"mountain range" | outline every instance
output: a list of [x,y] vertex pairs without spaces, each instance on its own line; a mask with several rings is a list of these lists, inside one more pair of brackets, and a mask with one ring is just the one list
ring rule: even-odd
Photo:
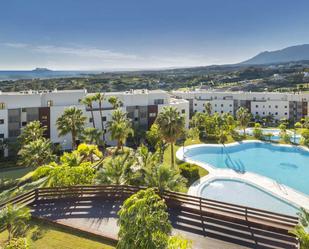
[[300,61],[306,60],[309,60],[309,44],[302,44],[304,45],[300,45],[288,47],[280,50],[272,51],[266,51],[259,54],[245,61],[240,63],[240,64],[245,65],[249,65],[270,64],[282,63]]

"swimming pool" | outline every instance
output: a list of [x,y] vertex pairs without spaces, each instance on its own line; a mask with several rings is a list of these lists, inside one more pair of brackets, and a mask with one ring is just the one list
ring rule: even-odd
[[[280,129],[272,129],[266,128],[268,129],[261,128],[263,135],[269,134],[273,134],[272,135],[270,138],[270,140],[275,141],[277,141],[276,142],[281,140],[280,133],[281,132]],[[291,131],[287,130],[287,132],[291,137],[290,141],[294,143],[299,144],[301,140],[301,135],[297,134],[296,135]],[[246,134],[247,134],[252,136],[254,128],[246,128]],[[240,134],[243,134],[243,130],[238,130],[239,135]]]
[[185,157],[194,161],[204,163],[216,168],[231,169],[239,173],[252,172],[272,179],[281,184],[283,184],[303,193],[309,195],[309,151],[295,146],[284,146],[261,142],[251,141],[252,142],[240,143],[233,145],[221,146],[223,145],[199,145],[186,148],[185,153]]
[[202,185],[200,190],[199,196],[209,199],[211,199],[250,207],[267,210],[273,212],[281,213],[289,215],[296,215],[298,211],[297,208],[282,200],[250,184],[236,180],[224,179],[216,179]]

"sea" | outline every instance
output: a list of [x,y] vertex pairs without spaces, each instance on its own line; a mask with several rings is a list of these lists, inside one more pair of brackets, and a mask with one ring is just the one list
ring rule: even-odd
[[1,71],[0,69],[0,81],[14,80],[14,81],[22,79],[40,79],[57,78],[78,77],[85,77],[96,74],[100,73],[101,72],[87,71],[52,71],[48,70],[44,71],[38,71],[34,70],[30,71]]

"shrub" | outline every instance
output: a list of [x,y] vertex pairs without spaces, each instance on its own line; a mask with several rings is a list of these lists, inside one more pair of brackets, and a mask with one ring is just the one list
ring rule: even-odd
[[4,249],[29,249],[30,247],[28,242],[26,238],[14,238],[12,239],[8,242],[5,244]]
[[200,178],[199,173],[199,171],[198,166],[192,164],[186,163],[182,163],[179,167],[181,175],[187,179],[188,180],[188,184],[190,185],[194,182]]
[[259,128],[254,128],[253,131],[253,136],[258,139],[261,139],[263,137],[263,133],[261,129]]

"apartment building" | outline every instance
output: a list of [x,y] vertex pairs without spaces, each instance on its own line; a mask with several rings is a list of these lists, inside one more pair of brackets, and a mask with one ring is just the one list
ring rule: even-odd
[[[74,106],[82,110],[87,119],[86,123],[86,127],[92,127],[93,124],[90,110],[80,103],[80,100],[86,96],[91,94],[84,90],[76,90],[60,91],[55,90],[51,91],[36,91],[14,92],[0,92],[0,138],[7,138],[14,141],[20,134],[29,121],[38,120],[47,127],[45,136],[51,139],[52,142],[61,145],[63,149],[71,149],[71,135],[59,137],[56,125],[56,121],[67,107]],[[173,99],[167,92],[159,90],[154,91],[142,90],[132,90],[124,92],[113,92],[105,93],[105,98],[102,109],[104,127],[106,130],[107,122],[111,120],[113,109],[111,105],[108,101],[109,97],[114,96],[118,97],[123,104],[120,108],[126,112],[128,116],[132,121],[134,127],[146,130],[153,124],[158,114],[166,106],[175,106],[186,118],[186,125],[188,128],[189,122],[189,101],[182,99]],[[97,129],[101,129],[100,111],[98,103],[93,102],[94,120]],[[112,141],[108,132],[106,135],[108,145],[115,145],[115,141]]]
[[295,120],[299,120],[308,115],[309,93],[280,93],[258,92],[219,92],[199,90],[193,91],[173,91],[172,95],[176,98],[189,100],[189,112],[191,117],[196,112],[204,112],[206,102],[211,104],[213,113],[228,113],[235,115],[237,110],[241,107],[245,107],[255,116],[266,117],[264,116],[272,115],[276,121],[283,118]]

